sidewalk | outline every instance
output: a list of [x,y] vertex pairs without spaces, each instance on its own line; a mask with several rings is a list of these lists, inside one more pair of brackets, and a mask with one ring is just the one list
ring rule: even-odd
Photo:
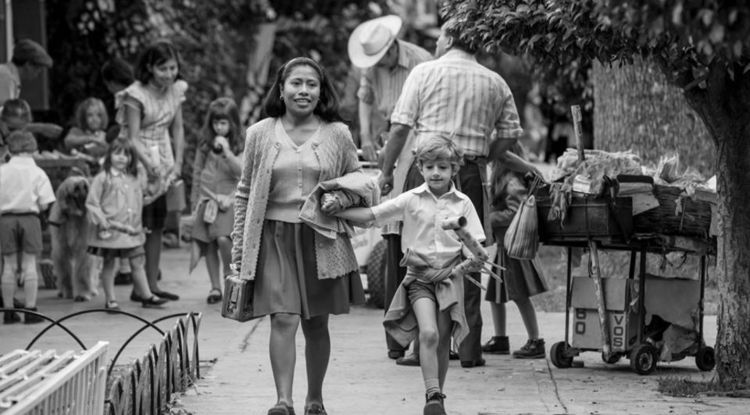
[[[673,363],[661,363],[651,376],[639,376],[630,370],[627,358],[615,365],[604,364],[598,353],[586,352],[579,357],[584,363],[584,368],[558,369],[547,360],[517,360],[506,356],[486,355],[487,366],[463,370],[457,361],[452,361],[445,388],[447,412],[451,415],[539,414],[732,414],[747,413],[748,400],[725,398],[671,398],[656,392],[657,379],[663,377],[710,379],[712,374],[699,372],[692,357]],[[161,288],[179,293],[182,298],[163,309],[144,309],[128,300],[130,287],[118,286],[118,299],[124,309],[152,319],[168,314],[194,311],[204,313],[200,330],[200,358],[206,366],[197,384],[177,400],[174,413],[222,415],[239,414],[263,415],[276,399],[268,355],[269,322],[267,318],[241,323],[221,318],[218,305],[207,306],[208,278],[202,263],[191,275],[187,274],[189,252],[185,248],[164,251],[162,265],[164,277]],[[373,414],[403,415],[422,414],[424,392],[419,368],[398,366],[386,357],[382,325],[382,310],[356,306],[349,315],[331,316],[332,355],[324,389],[326,409],[332,415]],[[128,336],[141,325],[123,317],[100,314],[77,317],[68,325],[89,347],[99,340],[110,340],[110,360]],[[39,309],[55,318],[84,309],[102,307],[102,294],[87,304],[57,299],[53,290],[41,290]],[[0,325],[0,353],[24,347],[45,325]],[[564,313],[539,313],[539,324],[548,348],[564,336]],[[295,408],[301,415],[305,397],[304,342],[301,332],[297,336],[297,359],[294,390]],[[35,345],[34,349],[79,350],[78,345],[60,329],[52,329]],[[146,352],[148,345],[159,340],[156,332],[146,332],[137,337],[119,359],[118,364],[126,363]],[[516,308],[510,304],[508,326],[512,349],[525,343],[525,332]],[[713,344],[716,331],[715,318],[710,316],[705,319],[706,343]],[[484,302],[484,339],[488,338],[492,330],[489,309]],[[174,319],[160,324],[163,328],[173,327]]]

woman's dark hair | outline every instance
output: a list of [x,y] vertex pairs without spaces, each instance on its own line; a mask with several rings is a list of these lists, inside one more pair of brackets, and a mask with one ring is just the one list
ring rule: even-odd
[[213,101],[209,104],[208,111],[205,119],[202,136],[197,148],[204,154],[211,150],[212,142],[216,134],[213,129],[213,122],[216,120],[227,120],[230,125],[230,130],[226,138],[233,153],[236,154],[240,153],[244,147],[244,138],[242,134],[238,107],[232,98],[222,97]]
[[278,117],[286,113],[285,103],[281,99],[281,89],[284,83],[289,76],[293,68],[300,66],[308,66],[312,68],[317,72],[320,82],[320,95],[319,100],[314,110],[314,114],[318,116],[323,120],[327,122],[344,121],[339,113],[339,103],[337,94],[329,77],[323,68],[315,60],[305,57],[296,57],[287,62],[278,69],[276,77],[272,86],[265,97],[263,109],[266,117]]
[[177,79],[181,79],[179,71],[181,67],[181,62],[179,54],[177,50],[171,42],[164,40],[154,42],[150,45],[140,54],[135,71],[135,78],[144,84],[148,83],[153,76],[150,70],[150,67],[162,64],[173,58],[177,62],[178,72]]
[[458,26],[459,21],[454,17],[450,18],[443,24],[442,29],[444,33],[452,38],[452,47],[462,50],[470,54],[474,54],[478,52],[478,46],[477,42],[468,41],[462,40],[460,30]]
[[126,139],[118,138],[111,142],[108,148],[103,165],[103,169],[108,175],[112,166],[111,155],[116,152],[121,151],[129,155],[130,161],[125,169],[127,174],[136,177],[138,173],[137,169],[138,161],[133,145]]
[[100,70],[102,78],[105,82],[111,82],[126,86],[134,82],[135,78],[132,67],[128,62],[123,59],[118,57],[114,57],[106,61],[102,66]]

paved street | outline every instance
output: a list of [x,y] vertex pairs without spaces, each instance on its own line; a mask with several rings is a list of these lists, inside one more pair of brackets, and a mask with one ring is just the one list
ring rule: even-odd
[[[692,357],[673,363],[662,363],[654,374],[642,377],[630,371],[626,359],[615,365],[603,364],[598,353],[582,353],[583,368],[558,369],[547,360],[516,360],[506,356],[486,355],[487,367],[464,369],[456,362],[451,362],[445,391],[447,412],[452,415],[537,414],[730,414],[747,413],[748,400],[710,397],[692,398],[672,398],[656,392],[657,379],[665,377],[709,379],[711,375],[698,372]],[[268,356],[269,320],[263,319],[242,323],[220,318],[218,305],[207,306],[208,279],[202,264],[192,275],[187,275],[188,254],[184,243],[183,249],[164,250],[162,288],[181,294],[182,298],[161,310],[145,309],[128,301],[129,287],[118,286],[118,297],[123,308],[149,319],[172,313],[195,311],[203,313],[200,335],[200,354],[205,366],[203,379],[177,400],[175,412],[198,414],[264,414],[276,399]],[[396,366],[385,354],[381,321],[382,311],[367,307],[356,307],[351,314],[331,317],[332,357],[324,391],[328,414],[421,414],[424,402],[421,375],[418,368]],[[128,335],[141,326],[124,317],[101,314],[82,316],[71,321],[69,325],[88,347],[99,339],[111,341],[110,359]],[[78,303],[57,299],[53,290],[41,290],[40,310],[54,317],[103,304],[101,295],[89,303]],[[0,353],[25,346],[44,325],[28,326],[22,325],[0,326]],[[548,346],[564,338],[564,313],[540,313],[540,327]],[[297,339],[297,371],[295,377],[295,409],[301,414],[305,396],[303,339],[300,332]],[[59,329],[52,329],[34,346],[39,349],[78,350],[77,344]],[[126,349],[118,363],[122,364],[142,355],[149,344],[158,340],[156,332],[144,332]],[[519,347],[525,340],[525,332],[516,308],[510,305],[508,326],[512,347]],[[713,344],[716,327],[714,318],[709,316],[706,320],[707,343]],[[485,339],[492,333],[489,309],[485,305]],[[169,329],[174,322],[168,321],[160,325]]]

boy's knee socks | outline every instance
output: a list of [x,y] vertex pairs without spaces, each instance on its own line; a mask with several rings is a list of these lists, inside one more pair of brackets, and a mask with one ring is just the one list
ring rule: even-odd
[[38,292],[38,276],[36,268],[36,258],[32,255],[24,255],[22,266],[22,275],[24,283],[24,286],[23,286],[26,304],[26,308],[32,308],[36,307],[37,296]]
[[15,270],[15,266],[10,264],[6,259],[4,268],[2,269],[2,273],[0,277],[3,301],[7,308],[13,308],[13,300],[17,284]]

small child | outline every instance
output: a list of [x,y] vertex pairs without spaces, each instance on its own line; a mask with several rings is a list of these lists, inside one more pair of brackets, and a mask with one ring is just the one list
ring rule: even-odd
[[14,131],[24,129],[32,120],[31,110],[29,105],[24,99],[10,99],[5,102],[0,113],[0,164],[8,161],[11,156],[8,150],[7,140],[10,134]]
[[[461,152],[450,139],[432,136],[419,145],[416,153],[417,165],[426,183],[372,208],[353,208],[338,212],[333,211],[331,198],[323,198],[323,211],[354,222],[381,225],[395,219],[403,221],[402,244],[404,259],[401,265],[407,267],[407,274],[397,291],[386,315],[384,323],[388,332],[405,347],[418,335],[413,323],[414,316],[418,327],[420,365],[426,390],[425,415],[445,415],[443,390],[448,368],[451,334],[457,343],[461,342],[468,332],[463,303],[463,278],[454,275],[453,270],[468,252],[454,231],[442,229],[441,222],[461,216],[467,219],[466,229],[477,241],[484,242],[485,236],[478,215],[470,199],[456,189],[453,180],[459,170],[462,159]],[[479,267],[474,263],[474,271]]]
[[[522,174],[510,170],[502,165],[498,165],[493,168],[491,179],[492,206],[493,210],[490,214],[490,220],[495,238],[498,242],[497,257],[494,262],[504,267],[506,270],[495,270],[503,276],[503,283],[496,284],[494,279],[490,279],[485,299],[490,303],[495,334],[482,348],[483,352],[497,354],[510,354],[509,342],[506,333],[506,317],[505,303],[512,300],[516,303],[528,335],[528,340],[526,344],[512,353],[514,358],[537,359],[545,359],[545,341],[539,337],[539,330],[534,306],[530,300],[531,296],[547,291],[547,286],[544,279],[541,267],[537,260],[520,260],[509,257],[503,243],[506,231],[528,191],[526,182]],[[509,151],[525,159],[523,148],[517,142]]]
[[[7,144],[12,158],[6,164],[0,165],[0,250],[3,255],[3,266],[1,282],[3,302],[8,305],[12,305],[17,284],[15,267],[20,266],[20,280],[23,284],[25,299],[25,310],[37,311],[36,305],[38,290],[38,277],[36,267],[36,256],[42,252],[42,232],[39,214],[44,214],[56,199],[49,179],[43,170],[36,165],[31,155],[37,151],[37,143],[32,133],[21,130],[11,132],[7,139]],[[4,312],[4,324],[18,323],[21,319],[16,312]],[[26,324],[38,323],[44,321],[41,317],[26,313],[24,320]]]
[[106,129],[108,126],[109,120],[107,112],[103,102],[99,98],[90,97],[81,102],[76,109],[75,120],[75,125],[69,131],[64,140],[65,146],[72,153],[77,152],[81,152],[89,155],[96,159],[101,158],[106,152],[107,147],[106,136]]
[[233,230],[234,214],[232,207],[235,191],[241,175],[241,156],[244,142],[240,129],[239,113],[235,102],[230,98],[218,98],[209,105],[204,127],[203,137],[198,146],[193,168],[193,182],[191,200],[194,221],[192,231],[192,240],[200,246],[200,250],[205,256],[211,287],[207,300],[208,304],[215,304],[222,300],[221,277],[219,273],[220,259],[224,275],[230,275],[231,251],[232,242],[230,236]]
[[118,139],[111,143],[105,157],[102,171],[95,176],[91,184],[86,203],[89,218],[93,225],[89,229],[88,246],[89,253],[103,257],[101,277],[106,298],[105,309],[116,311],[120,309],[115,297],[114,288],[115,259],[129,260],[134,282],[134,292],[130,299],[141,302],[143,306],[159,306],[168,301],[153,294],[149,288],[145,273],[145,254],[143,246],[146,237],[141,222],[141,217],[145,179],[141,180],[137,177],[137,159],[131,143]]

